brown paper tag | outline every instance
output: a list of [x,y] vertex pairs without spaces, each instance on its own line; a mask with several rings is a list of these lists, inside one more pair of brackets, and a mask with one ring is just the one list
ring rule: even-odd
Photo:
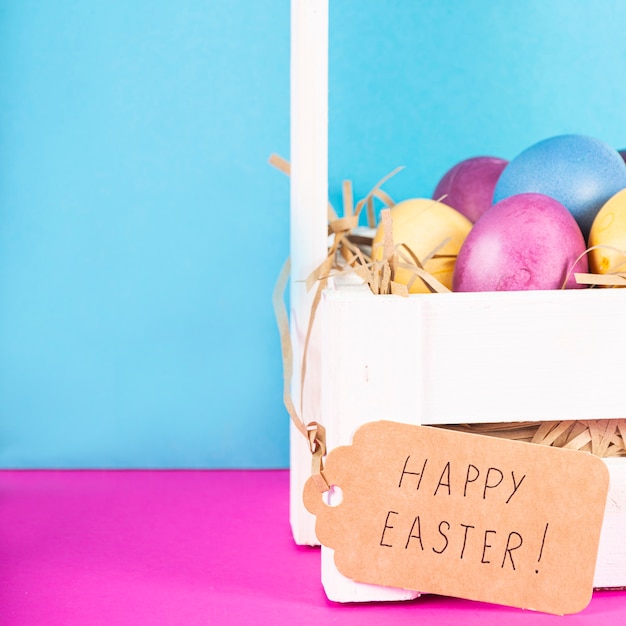
[[608,470],[602,461],[591,454],[433,428],[382,421],[365,424],[356,432],[352,445],[336,448],[327,456],[324,478],[343,496],[340,503],[330,507],[311,479],[304,487],[304,504],[316,517],[316,535],[322,544],[333,549],[336,566],[343,575],[355,581],[488,602],[558,614],[576,613],[586,607],[591,599],[599,539],[609,483]]

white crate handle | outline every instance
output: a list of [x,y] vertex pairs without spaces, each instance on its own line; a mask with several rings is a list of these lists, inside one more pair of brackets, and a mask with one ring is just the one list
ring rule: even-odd
[[[294,382],[299,380],[299,366],[303,347],[302,334],[307,327],[312,298],[307,292],[304,281],[327,256],[328,158],[328,0],[291,0],[291,119],[290,156],[291,169],[290,186],[290,231],[291,287],[290,291],[294,354]],[[294,388],[294,397],[297,405],[298,389]]]

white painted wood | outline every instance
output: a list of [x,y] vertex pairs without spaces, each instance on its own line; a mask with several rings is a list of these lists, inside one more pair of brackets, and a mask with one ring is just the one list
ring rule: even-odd
[[321,555],[321,579],[326,595],[331,601],[344,603],[353,602],[398,601],[404,601],[418,598],[421,594],[413,591],[354,582],[341,574],[334,565],[334,550],[322,546]]
[[626,291],[613,289],[454,294],[424,300],[422,357],[424,364],[422,419],[424,423],[435,424],[459,422],[496,422],[500,421],[622,418],[626,413],[623,391],[623,376],[616,359],[626,347],[623,317],[626,310]]
[[610,484],[599,548],[596,570],[594,580],[594,586],[598,588],[605,588],[626,587],[626,459],[618,458],[614,459],[604,459],[610,474]]
[[[328,0],[291,0],[291,117],[290,158],[291,165],[290,190],[290,247],[291,269],[290,300],[290,323],[294,360],[293,365],[292,394],[296,406],[300,407],[300,366],[313,295],[307,294],[304,282],[311,272],[323,261],[327,251],[328,153]],[[300,544],[316,544],[312,517],[302,508],[300,495],[305,481],[310,474],[310,460],[303,436],[292,426],[290,433],[291,492],[290,519],[295,540]],[[307,376],[301,418],[304,422],[319,421],[319,352],[315,347],[318,343],[314,336],[307,365]]]
[[329,425],[337,416],[341,442],[346,442],[345,434],[359,423],[382,418],[424,424],[621,418],[626,415],[623,374],[617,360],[626,352],[624,321],[626,291],[617,289],[488,293],[420,294],[404,298],[392,296],[373,296],[365,286],[346,286],[324,292],[324,309],[323,382],[324,418]]

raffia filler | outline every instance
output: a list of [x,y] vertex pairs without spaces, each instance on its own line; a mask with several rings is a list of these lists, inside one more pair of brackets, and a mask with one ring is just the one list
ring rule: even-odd
[[514,440],[588,452],[601,457],[621,457],[626,456],[626,419],[611,420],[528,422],[519,422],[480,424],[469,424],[447,425],[441,427],[463,432],[510,439]]
[[[343,182],[343,217],[339,217],[329,201],[328,208],[329,234],[331,238],[327,257],[306,281],[309,289],[316,284],[318,292],[312,309],[311,324],[322,290],[331,276],[349,272],[356,273],[370,288],[375,295],[393,295],[408,297],[410,286],[394,282],[395,270],[399,267],[410,270],[414,280],[421,280],[433,294],[450,291],[423,268],[428,259],[439,257],[439,250],[448,242],[444,241],[421,260],[408,247],[393,243],[390,209],[396,203],[383,189],[383,184],[403,168],[398,168],[378,182],[366,197],[354,203],[351,181]],[[442,425],[437,427],[487,436],[587,452],[603,458],[626,456],[626,419],[575,420],[530,422],[514,422]],[[360,213],[364,210],[369,229],[376,227],[374,205],[375,200],[381,202],[380,221],[384,231],[384,252],[382,262],[371,259],[371,238],[356,232]],[[612,253],[620,253],[625,261],[608,274],[575,274],[577,282],[592,287],[626,287],[626,251],[611,249]],[[289,162],[274,153],[268,161],[285,174],[290,175]],[[583,253],[588,254],[594,249],[607,246],[594,246]]]

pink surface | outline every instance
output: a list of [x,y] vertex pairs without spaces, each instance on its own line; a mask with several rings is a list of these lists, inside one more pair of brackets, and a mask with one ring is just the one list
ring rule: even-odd
[[0,471],[0,626],[123,626],[130,625],[189,626],[211,624],[332,624],[482,624],[626,624],[626,592],[597,592],[585,612],[564,618],[460,600],[429,596],[410,603],[339,605],[327,601],[319,580],[319,549],[294,546],[288,523],[288,473],[284,471]]

